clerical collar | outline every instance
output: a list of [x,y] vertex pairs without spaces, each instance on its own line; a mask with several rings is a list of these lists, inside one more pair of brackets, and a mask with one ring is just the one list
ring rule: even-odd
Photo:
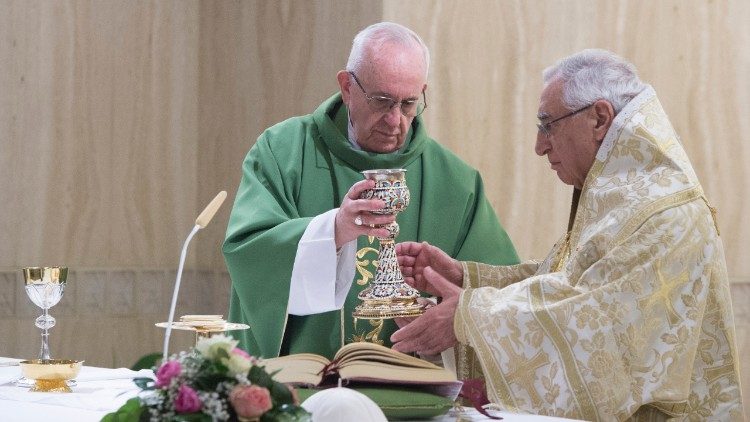
[[[363,151],[363,150],[357,141],[352,122],[349,115],[348,110],[347,111],[347,119],[348,125],[347,129],[348,133],[348,140],[353,149],[359,151]],[[393,155],[401,153],[404,151],[407,145],[406,141],[399,150],[390,153],[386,153],[383,155]]]

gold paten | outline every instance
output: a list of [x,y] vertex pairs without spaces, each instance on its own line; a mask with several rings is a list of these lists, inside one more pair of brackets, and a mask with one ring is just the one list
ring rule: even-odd
[[[250,328],[250,326],[246,324],[226,322],[221,326],[207,326],[193,325],[180,321],[176,321],[172,323],[172,330],[178,330],[193,331],[195,334],[195,345],[202,339],[211,337],[215,334],[238,330],[246,330]],[[170,324],[167,322],[161,322],[159,323],[155,323],[155,326],[162,328],[167,328]]]
[[34,380],[35,382],[30,391],[37,392],[54,392],[67,393],[72,392],[65,381],[74,379],[80,371],[83,361],[56,359],[33,359],[19,362],[23,377]]

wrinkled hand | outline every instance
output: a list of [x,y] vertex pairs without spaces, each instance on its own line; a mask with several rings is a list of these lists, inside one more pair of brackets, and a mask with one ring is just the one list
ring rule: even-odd
[[[371,211],[375,210],[379,210],[386,206],[382,200],[373,199],[369,200],[360,198],[361,193],[368,189],[374,188],[375,182],[371,180],[363,180],[354,184],[349,190],[345,196],[335,218],[335,241],[337,249],[361,235],[387,237],[389,233],[387,229],[380,227],[395,220],[395,215],[382,215],[372,214]],[[357,220],[361,225],[356,224]]]
[[444,278],[454,285],[461,287],[463,283],[463,270],[459,261],[452,258],[438,248],[426,242],[419,243],[413,242],[404,242],[396,245],[396,252],[400,268],[406,283],[420,291],[424,291],[434,296],[441,296],[435,289],[425,278],[423,274],[425,268],[430,267]]
[[[424,310],[426,310],[436,305],[436,298],[417,297],[416,302],[421,305]],[[397,317],[393,320],[399,328],[401,328],[407,325],[416,319],[418,317]]]
[[424,355],[435,355],[455,345],[457,341],[453,327],[455,314],[462,289],[439,274],[430,267],[426,267],[423,271],[424,278],[439,294],[443,299],[441,303],[427,309],[423,314],[395,332],[390,338],[393,343],[393,349],[404,353],[417,352]]

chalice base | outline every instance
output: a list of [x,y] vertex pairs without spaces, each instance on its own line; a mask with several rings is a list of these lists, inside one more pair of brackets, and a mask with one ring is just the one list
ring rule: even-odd
[[44,380],[42,379],[37,379],[34,384],[29,391],[34,392],[44,392],[67,393],[71,393],[72,391],[69,387],[65,379]]
[[[34,379],[27,378],[23,376],[19,378],[14,380],[13,383],[15,386],[27,388],[34,388],[36,383]],[[69,387],[73,387],[77,386],[77,381],[73,379],[68,380],[64,380],[65,384]],[[32,390],[35,391],[44,391],[42,390]]]
[[356,307],[352,314],[354,318],[363,319],[386,319],[404,317],[413,317],[421,315],[424,311],[424,306],[416,301],[419,296],[419,292],[404,282],[399,283],[388,283],[374,284],[359,293],[358,298],[362,303]]

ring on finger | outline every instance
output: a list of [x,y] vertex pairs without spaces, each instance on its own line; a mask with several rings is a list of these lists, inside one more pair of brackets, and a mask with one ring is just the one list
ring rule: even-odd
[[354,220],[354,224],[358,226],[362,226],[363,225],[363,221],[361,217],[362,216],[357,215]]

